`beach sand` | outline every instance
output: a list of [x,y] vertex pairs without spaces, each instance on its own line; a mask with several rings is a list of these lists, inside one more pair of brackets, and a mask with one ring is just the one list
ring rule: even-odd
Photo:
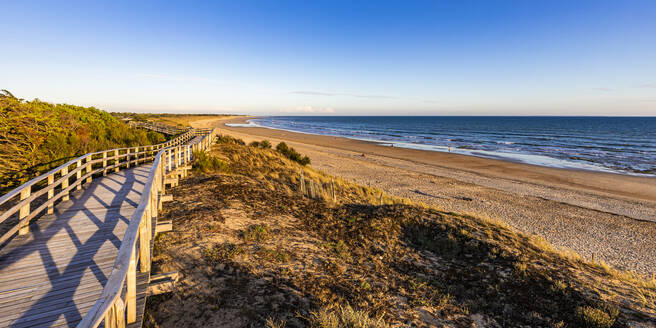
[[450,211],[488,217],[502,221],[520,231],[541,236],[558,248],[569,248],[589,259],[602,260],[616,267],[646,274],[656,273],[656,248],[654,242],[656,235],[656,178],[640,177],[588,171],[559,169],[456,154],[389,147],[370,142],[335,137],[314,135],[262,128],[228,127],[224,123],[244,123],[247,117],[225,119],[221,118],[200,120],[191,123],[197,127],[214,127],[247,141],[267,139],[274,143],[284,141],[312,159],[313,168],[365,185],[379,188],[391,194],[438,206]]

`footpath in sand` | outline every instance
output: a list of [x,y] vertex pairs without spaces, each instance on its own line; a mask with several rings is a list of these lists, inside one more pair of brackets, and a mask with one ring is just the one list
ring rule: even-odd
[[227,127],[223,123],[244,121],[244,117],[235,119],[206,119],[193,122],[195,127],[216,127],[247,141],[267,139],[274,143],[284,141],[311,158],[313,167],[358,183],[382,189],[394,195],[439,206],[449,211],[487,216],[500,220],[521,231],[542,236],[556,246],[569,248],[586,257],[604,261],[619,268],[632,270],[645,274],[656,272],[656,247],[652,247],[656,236],[656,179],[593,172],[556,169],[468,156],[388,147],[344,138],[312,135],[262,128]]

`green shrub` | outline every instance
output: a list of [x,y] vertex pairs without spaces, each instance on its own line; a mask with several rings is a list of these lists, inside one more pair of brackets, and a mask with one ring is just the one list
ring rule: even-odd
[[297,152],[294,148],[287,146],[285,142],[281,142],[277,145],[276,150],[291,160],[295,161],[304,166],[308,164],[311,162],[308,156],[304,156]]
[[271,144],[268,140],[264,140],[262,141],[254,141],[250,143],[249,142],[249,146],[257,148],[268,149],[269,149],[273,146]]
[[227,163],[214,156],[209,155],[202,151],[197,151],[192,154],[194,160],[193,161],[192,168],[194,172],[208,173],[213,172],[230,172],[229,166]]
[[272,148],[272,143],[267,140],[262,140],[260,143],[260,147],[265,149],[269,149]]

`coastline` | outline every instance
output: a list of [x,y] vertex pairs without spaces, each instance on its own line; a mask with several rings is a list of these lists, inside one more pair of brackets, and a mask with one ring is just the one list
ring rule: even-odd
[[264,127],[254,127],[226,126],[225,123],[232,124],[246,124],[248,120],[260,117],[252,116],[226,119],[219,127],[224,129],[238,132],[253,131],[252,133],[246,133],[265,137],[282,138],[297,142],[308,142],[316,145],[352,151],[360,151],[364,154],[379,155],[412,161],[423,164],[439,165],[445,167],[489,176],[542,184],[558,187],[566,187],[574,189],[592,191],[614,196],[624,197],[628,199],[638,199],[656,202],[656,177],[650,177],[583,169],[557,168],[524,163],[505,159],[489,158],[463,154],[416,149],[385,146],[378,142],[361,140],[335,136],[329,136]]
[[458,154],[383,146],[370,142],[345,138],[306,134],[268,128],[247,127],[228,127],[223,123],[243,123],[254,117],[240,117],[231,119],[195,121],[194,125],[200,127],[216,127],[247,142],[266,139],[274,143],[284,141],[312,159],[313,167],[358,183],[379,188],[392,194],[443,208],[448,211],[485,216],[500,220],[521,231],[543,237],[556,246],[572,249],[587,258],[596,258],[618,267],[649,274],[656,271],[656,265],[652,260],[656,255],[656,250],[648,244],[656,235],[656,179],[611,173],[553,168]]

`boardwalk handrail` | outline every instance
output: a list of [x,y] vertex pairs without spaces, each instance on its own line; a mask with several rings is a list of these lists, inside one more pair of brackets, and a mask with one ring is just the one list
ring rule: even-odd
[[127,122],[129,126],[137,128],[141,128],[151,130],[162,133],[172,135],[181,134],[187,130],[176,126],[173,126],[165,123],[148,121],[133,121],[135,120]]
[[137,263],[141,272],[149,272],[151,263],[150,252],[152,244],[152,220],[157,217],[161,197],[167,172],[186,164],[190,161],[194,151],[205,150],[211,146],[216,130],[200,130],[196,129],[192,131],[201,131],[202,138],[186,145],[180,145],[160,150],[155,157],[143,190],[137,209],[133,214],[125,233],[110,275],[99,298],[91,309],[77,326],[79,328],[95,328],[104,320],[104,327],[124,327],[128,324],[136,321],[136,277]]
[[[182,144],[189,141],[198,135],[208,133],[208,129],[192,129],[170,141],[155,145],[129,147],[106,150],[86,154],[71,160],[50,171],[31,180],[12,190],[0,198],[0,207],[6,207],[9,200],[17,200],[16,204],[0,214],[0,224],[9,218],[17,215],[17,223],[0,237],[0,246],[16,233],[20,235],[28,233],[29,221],[43,213],[52,214],[55,202],[60,199],[69,200],[69,193],[75,189],[80,190],[83,184],[91,182],[94,174],[101,174],[106,175],[112,168],[116,173],[121,169],[142,163],[154,158],[157,151]],[[30,205],[37,200],[41,201],[35,209]],[[33,191],[34,186],[43,187],[43,188]],[[58,175],[60,179],[54,179]],[[72,183],[71,178],[75,179]]]

